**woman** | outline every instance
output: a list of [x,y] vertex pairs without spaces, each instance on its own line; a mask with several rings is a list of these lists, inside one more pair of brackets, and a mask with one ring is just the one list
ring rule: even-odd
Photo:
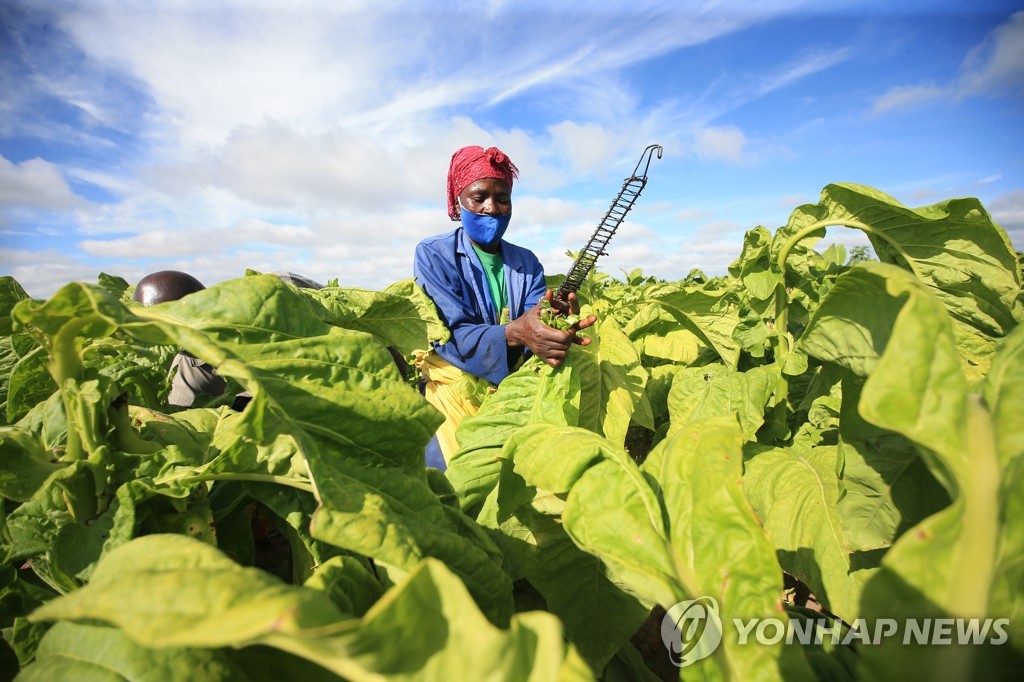
[[[495,147],[470,146],[461,148],[452,156],[447,181],[448,216],[462,225],[449,232],[423,240],[415,251],[414,275],[436,306],[451,335],[449,342],[439,345],[420,362],[427,380],[426,397],[447,416],[437,436],[446,463],[457,447],[453,432],[464,414],[476,414],[475,406],[452,393],[463,372],[498,385],[526,353],[533,353],[553,367],[562,364],[571,344],[587,345],[591,340],[578,336],[577,332],[593,325],[597,318],[591,315],[564,332],[545,325],[540,318],[540,300],[551,298],[539,259],[530,251],[502,239],[512,215],[511,191],[519,171],[506,155]],[[570,294],[568,304],[552,300],[555,311],[579,313],[575,294]]]

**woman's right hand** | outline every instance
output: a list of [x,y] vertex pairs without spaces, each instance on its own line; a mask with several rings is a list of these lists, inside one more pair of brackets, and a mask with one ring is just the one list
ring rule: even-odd
[[[563,363],[571,344],[586,345],[590,344],[592,339],[579,336],[577,332],[593,325],[598,318],[592,315],[575,323],[565,331],[553,328],[541,322],[541,307],[539,303],[523,315],[504,326],[508,346],[519,347],[525,346],[553,368]],[[549,289],[545,294],[544,299],[550,302],[553,294]]]

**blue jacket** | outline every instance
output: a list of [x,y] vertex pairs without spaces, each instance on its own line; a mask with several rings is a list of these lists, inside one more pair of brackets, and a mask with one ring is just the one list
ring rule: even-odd
[[[470,241],[460,227],[450,232],[423,240],[415,249],[414,272],[417,282],[434,302],[442,320],[453,334],[449,342],[437,346],[436,351],[450,363],[471,374],[497,384],[509,374],[510,368],[520,357],[522,350],[507,347],[504,325],[500,324],[482,268]],[[531,251],[502,240],[500,245],[509,304],[510,319],[516,319],[538,303],[546,291],[543,267]]]

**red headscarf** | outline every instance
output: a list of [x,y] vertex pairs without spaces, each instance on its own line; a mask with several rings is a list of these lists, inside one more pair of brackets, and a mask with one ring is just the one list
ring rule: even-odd
[[485,150],[479,146],[466,146],[453,153],[447,179],[448,213],[453,222],[459,220],[459,207],[458,196],[465,187],[482,178],[495,178],[503,180],[511,190],[514,179],[518,177],[518,169],[502,151],[495,147],[491,147]]

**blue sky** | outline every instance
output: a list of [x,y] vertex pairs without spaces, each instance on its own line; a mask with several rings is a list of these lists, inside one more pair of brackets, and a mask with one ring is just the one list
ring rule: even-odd
[[[828,182],[855,182],[873,186],[914,207],[960,196],[977,196],[1024,251],[1024,8],[1019,1],[959,1],[599,2],[295,2],[194,0],[55,2],[6,1],[0,9],[0,273],[13,275],[35,297],[47,297],[68,280],[93,281],[101,270],[133,281],[162,268],[188,271],[208,285],[255,270],[287,270],[349,286],[376,288],[410,276],[413,248],[421,238],[451,229],[445,206],[445,174],[452,151],[466,144],[499,145],[521,169],[508,239],[535,250],[550,274],[567,270],[566,249],[582,247],[647,144],[662,144],[665,156],[651,164],[649,185],[601,264],[610,273],[641,266],[645,273],[675,280],[696,267],[719,274],[739,255],[743,232],[759,224],[776,229],[799,203],[815,202]],[[826,241],[867,243],[858,233],[835,229]]]

